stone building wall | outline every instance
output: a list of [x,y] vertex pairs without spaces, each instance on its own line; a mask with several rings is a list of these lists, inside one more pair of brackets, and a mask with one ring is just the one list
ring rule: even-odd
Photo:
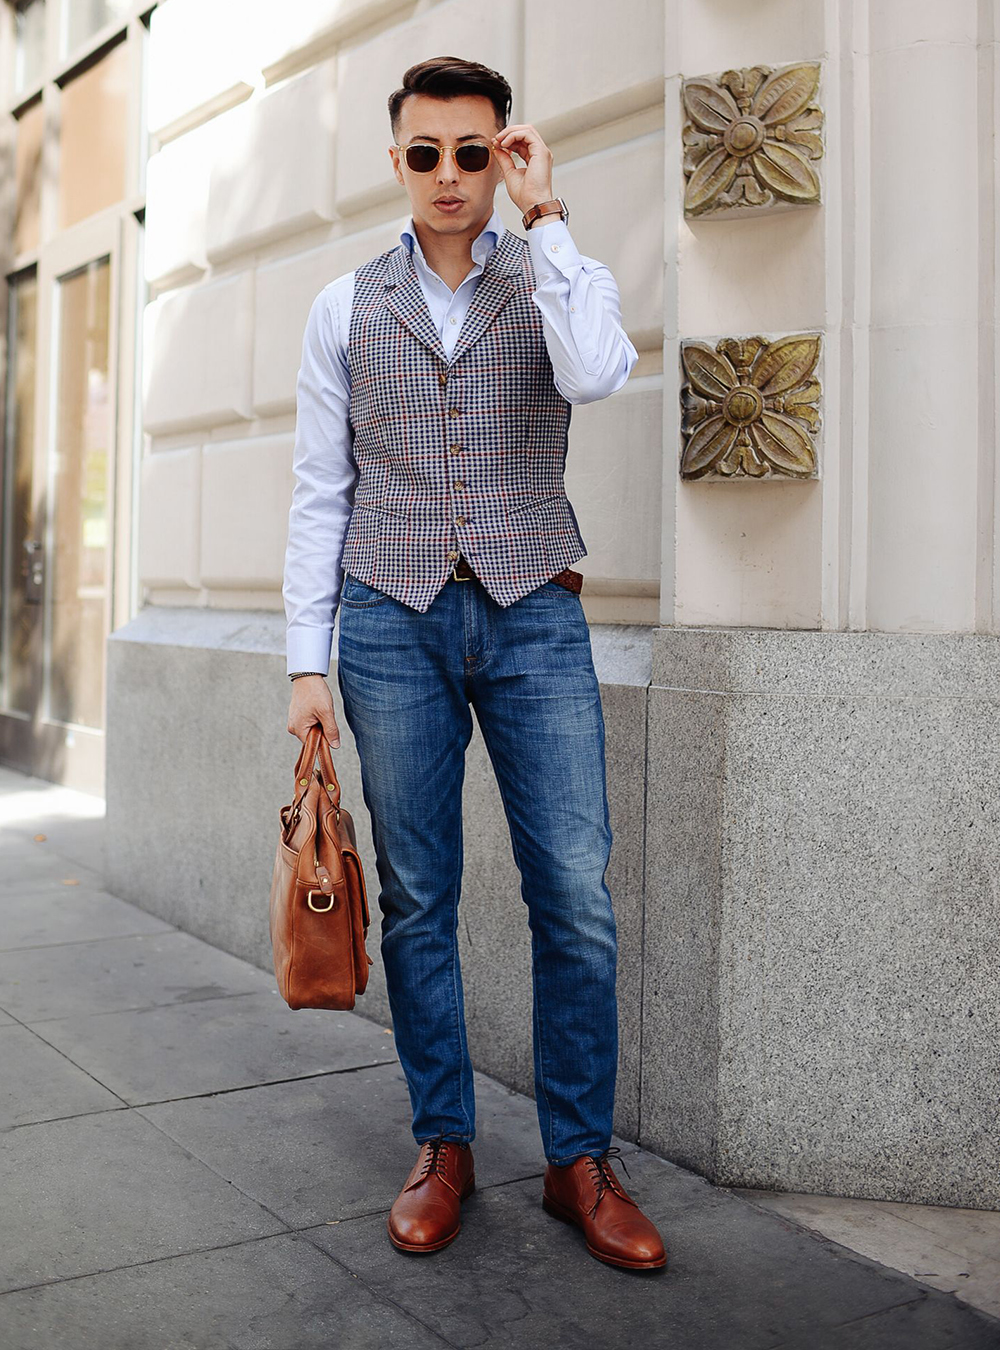
[[[148,165],[145,455],[139,533],[146,607],[109,642],[109,872],[120,893],[266,967],[265,895],[277,818],[292,770],[279,591],[291,477],[295,379],[306,312],[324,283],[394,243],[409,207],[390,171],[385,100],[408,64],[437,53],[468,54],[505,72],[516,92],[512,119],[533,121],[555,153],[554,190],[568,199],[578,247],[612,266],[640,362],[623,391],[574,413],[566,483],[589,547],[584,595],[606,710],[622,1033],[617,1129],[724,1183],[989,1207],[1000,1202],[997,1129],[998,702],[996,369],[996,4],[923,0],[677,0],[601,6],[582,0],[446,0],[440,4],[240,2],[165,0],[152,17],[148,121],[159,147]],[[530,949],[502,808],[478,731],[469,752],[462,960],[471,1043],[478,1066],[530,1092]],[[347,728],[338,765],[347,801],[362,799]],[[358,1012],[388,1018],[378,962]],[[511,229],[520,223],[501,186],[496,203]]]

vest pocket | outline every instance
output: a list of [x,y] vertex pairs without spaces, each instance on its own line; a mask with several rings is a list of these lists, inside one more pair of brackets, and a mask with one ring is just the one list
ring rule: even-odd
[[[565,491],[548,494],[514,509],[507,517],[512,539],[519,542],[522,549],[537,561],[540,551],[551,571],[560,571],[585,554],[587,550],[579,530],[575,513]],[[545,592],[561,591],[564,596],[576,594],[554,583],[545,583],[540,589]]]
[[405,527],[405,518],[373,504],[355,502],[345,535],[341,559],[341,564],[345,574],[364,575],[374,575],[389,549],[389,541],[399,539]]
[[384,505],[374,502],[367,501],[361,502],[356,501],[353,506],[353,510],[360,513],[373,513],[376,517],[385,516],[391,519],[399,519],[403,518],[402,513],[394,511]]
[[517,517],[539,511],[553,503],[561,502],[566,500],[565,494],[561,492],[554,492],[532,500],[508,511],[508,516]]
[[547,495],[507,512],[507,518],[514,538],[526,536],[536,540],[541,539],[551,548],[566,544],[567,540],[577,540],[577,529],[574,512],[566,494],[561,492]]

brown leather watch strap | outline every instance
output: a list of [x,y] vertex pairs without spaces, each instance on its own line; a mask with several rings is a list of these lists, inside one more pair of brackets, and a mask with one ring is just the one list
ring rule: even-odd
[[568,209],[563,199],[557,198],[537,203],[528,208],[522,217],[522,225],[525,230],[530,229],[532,222],[541,216],[558,215],[564,219],[568,217]]

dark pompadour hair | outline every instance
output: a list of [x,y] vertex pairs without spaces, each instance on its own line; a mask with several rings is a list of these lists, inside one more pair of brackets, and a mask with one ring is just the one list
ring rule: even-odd
[[450,56],[442,56],[425,60],[409,67],[402,76],[402,87],[393,92],[387,101],[393,138],[397,142],[400,111],[405,100],[414,94],[424,94],[444,99],[467,95],[482,95],[490,100],[495,110],[498,128],[508,123],[512,99],[511,89],[506,79],[496,71],[479,63]]

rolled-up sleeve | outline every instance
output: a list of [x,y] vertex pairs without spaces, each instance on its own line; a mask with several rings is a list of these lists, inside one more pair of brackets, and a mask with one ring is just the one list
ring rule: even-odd
[[532,300],[542,315],[544,333],[557,388],[570,403],[586,403],[606,397],[624,385],[639,356],[622,325],[619,288],[608,266],[579,252],[564,220],[555,219],[526,231],[536,282]]
[[293,461],[295,479],[289,514],[282,591],[286,617],[286,663],[288,674],[301,670],[329,673],[333,631],[343,578],[341,558],[358,476],[349,414],[350,382],[342,324],[343,305],[353,293],[353,273],[328,285],[314,300],[305,327],[296,390],[296,420]]

